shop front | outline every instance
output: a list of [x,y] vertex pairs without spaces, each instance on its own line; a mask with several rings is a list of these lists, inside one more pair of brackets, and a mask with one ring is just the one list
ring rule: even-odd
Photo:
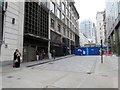
[[50,51],[55,50],[56,51],[56,55],[57,57],[62,56],[63,56],[63,52],[62,41],[61,35],[58,34],[52,31],[51,32],[51,36],[50,34],[51,38],[50,49]]
[[64,37],[62,38],[63,46],[63,51],[64,55],[69,55],[70,53],[69,40],[70,39]]
[[45,58],[47,58],[48,48],[48,40],[44,40],[42,39],[29,36],[25,36],[24,38],[24,42],[23,55],[23,60],[24,62],[35,61],[36,59],[36,52],[40,53],[41,52],[44,50],[45,54]]

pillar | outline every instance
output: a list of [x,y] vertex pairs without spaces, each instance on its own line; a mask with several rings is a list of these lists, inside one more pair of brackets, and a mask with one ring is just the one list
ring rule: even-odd
[[51,29],[50,31],[50,26],[51,22],[50,24],[51,20],[50,14],[51,12],[49,10],[49,21],[47,22],[49,22],[48,35],[48,41],[49,39],[48,44],[48,58],[51,58],[49,57],[50,49],[50,33]]
[[119,25],[117,32],[118,30],[118,54],[120,57],[120,27]]
[[116,29],[114,30],[115,34],[115,48],[116,50],[115,51],[118,56],[118,42],[119,44],[118,39],[119,41],[118,36],[119,38],[118,33],[118,29]]

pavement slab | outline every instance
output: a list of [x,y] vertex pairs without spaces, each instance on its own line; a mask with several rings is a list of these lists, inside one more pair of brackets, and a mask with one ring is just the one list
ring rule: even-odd
[[[26,67],[22,65],[21,64],[21,68],[12,68],[12,66],[3,67],[2,78],[0,76],[0,79],[2,79],[2,87],[5,88],[117,88],[118,86],[118,64],[117,57],[114,56],[110,57],[104,57],[104,62],[102,65],[100,62],[100,56],[77,56],[73,56],[75,57],[64,58],[58,61],[51,62],[39,65],[37,65],[30,67]],[[34,64],[35,62],[31,63],[29,64]]]

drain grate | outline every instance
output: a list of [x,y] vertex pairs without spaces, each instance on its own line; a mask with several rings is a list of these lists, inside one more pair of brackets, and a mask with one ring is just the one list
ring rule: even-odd
[[6,78],[13,78],[13,76],[9,76]]
[[87,72],[87,74],[92,74],[92,72]]
[[17,78],[17,80],[20,80],[22,78]]

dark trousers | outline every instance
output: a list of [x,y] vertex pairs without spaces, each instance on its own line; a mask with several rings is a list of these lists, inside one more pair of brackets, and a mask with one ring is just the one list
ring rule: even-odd
[[16,68],[20,67],[20,56],[19,58],[18,56],[17,61],[16,63],[15,61],[13,67],[17,67]]

